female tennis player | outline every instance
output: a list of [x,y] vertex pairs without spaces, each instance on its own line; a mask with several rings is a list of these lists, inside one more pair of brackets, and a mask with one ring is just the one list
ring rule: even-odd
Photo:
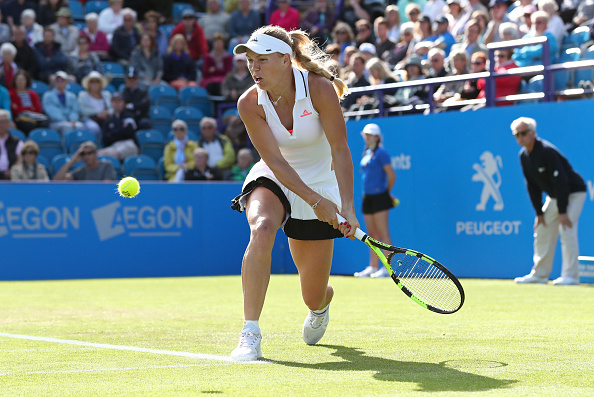
[[[334,237],[352,237],[359,224],[354,213],[352,157],[347,143],[346,127],[338,100],[346,94],[347,88],[343,81],[334,77],[327,65],[328,58],[302,30],[287,31],[277,26],[264,26],[253,33],[247,43],[235,47],[234,54],[246,53],[249,69],[256,84],[242,95],[238,102],[238,109],[252,141],[262,159],[252,169],[245,180],[241,194],[234,199],[233,208],[241,212],[245,210],[250,228],[250,240],[242,262],[242,278],[244,301],[244,324],[238,345],[231,355],[235,360],[254,360],[261,357],[261,332],[258,323],[263,306],[270,277],[271,253],[278,227],[282,227],[288,238],[292,256],[299,272],[303,300],[310,310],[303,326],[303,339],[308,344],[316,344],[324,335],[329,319],[329,305],[335,292],[328,283],[333,253]],[[339,224],[335,213],[340,213],[349,223]]]

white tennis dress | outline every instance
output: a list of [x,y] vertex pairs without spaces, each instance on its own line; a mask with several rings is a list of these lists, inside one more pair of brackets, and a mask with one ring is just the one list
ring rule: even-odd
[[[340,210],[341,206],[340,194],[335,174],[332,168],[331,148],[321,124],[318,114],[313,106],[309,92],[308,79],[308,72],[293,68],[296,89],[295,102],[293,110],[293,130],[289,131],[282,124],[266,92],[257,87],[258,97],[258,105],[262,105],[265,112],[267,122],[279,146],[282,155],[303,181],[313,190],[336,204]],[[261,177],[265,177],[275,182],[281,189],[287,198],[291,209],[290,218],[304,220],[313,220],[317,218],[311,206],[294,193],[282,185],[264,161],[260,160],[251,170],[244,183],[243,190],[251,182]],[[246,196],[240,199],[241,211],[245,209]]]

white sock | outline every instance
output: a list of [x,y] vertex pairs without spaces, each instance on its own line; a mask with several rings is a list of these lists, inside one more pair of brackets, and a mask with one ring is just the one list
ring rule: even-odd
[[255,327],[258,331],[260,330],[259,325],[259,321],[257,320],[244,320],[244,328],[249,327],[247,326]]
[[328,309],[329,305],[329,303],[326,307],[320,310],[314,311],[312,311],[312,313],[318,316],[324,315]]

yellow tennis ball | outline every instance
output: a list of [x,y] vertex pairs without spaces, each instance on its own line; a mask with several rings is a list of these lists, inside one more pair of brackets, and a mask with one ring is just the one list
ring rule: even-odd
[[118,184],[118,191],[121,197],[125,197],[132,198],[136,196],[140,191],[140,186],[138,180],[133,177],[124,177]]

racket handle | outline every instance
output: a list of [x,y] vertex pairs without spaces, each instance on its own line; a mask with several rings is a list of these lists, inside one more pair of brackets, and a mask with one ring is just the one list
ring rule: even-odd
[[[367,237],[366,233],[361,230],[362,229],[357,228],[355,235],[356,238],[362,241]],[[340,223],[348,223],[346,219],[339,214],[337,213],[336,215],[339,222]]]

